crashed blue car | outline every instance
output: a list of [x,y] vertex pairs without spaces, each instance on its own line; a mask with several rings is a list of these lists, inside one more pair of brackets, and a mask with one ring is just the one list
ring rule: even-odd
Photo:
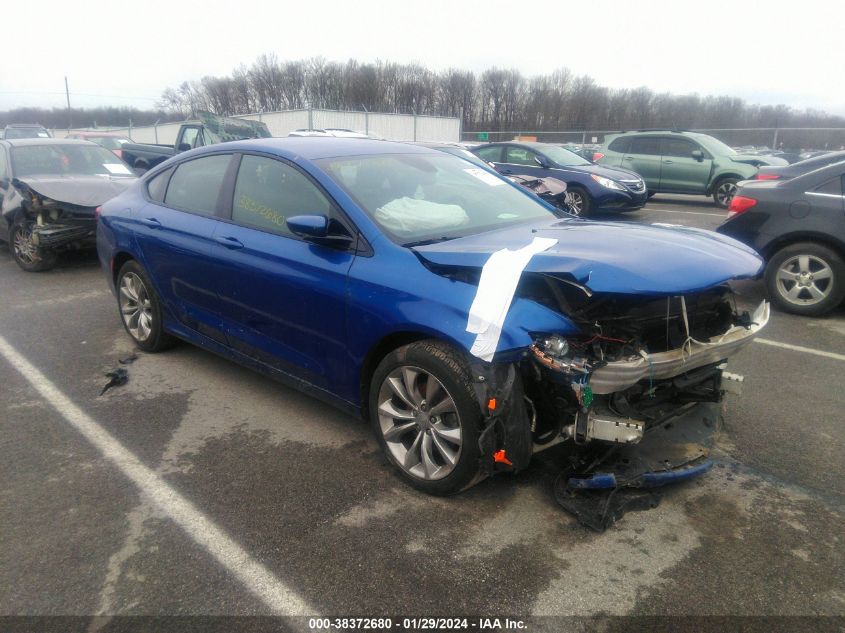
[[[372,140],[324,138],[288,138],[229,142],[183,153],[157,167],[101,209],[97,233],[98,253],[125,329],[140,349],[157,353],[181,339],[246,365],[369,420],[389,462],[413,485],[432,494],[455,494],[491,474],[524,469],[537,449],[565,442],[574,449],[643,446],[655,430],[715,423],[725,388],[725,361],[750,342],[769,317],[767,304],[752,314],[737,311],[727,281],[757,276],[763,263],[751,249],[723,235],[690,229],[593,222],[570,216],[486,168],[429,148]],[[687,450],[631,476],[644,485],[665,470],[674,480],[702,468],[704,453]],[[581,488],[624,484],[624,472],[576,480]]]

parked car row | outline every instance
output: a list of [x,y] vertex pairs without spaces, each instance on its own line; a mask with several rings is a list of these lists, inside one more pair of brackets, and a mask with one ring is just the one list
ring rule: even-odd
[[[138,178],[108,150],[86,141],[42,139],[0,141],[0,190],[6,239],[19,266],[29,271],[48,270],[61,250],[89,245],[94,235],[100,260],[127,333],[142,350],[160,352],[181,338],[286,382],[369,419],[389,462],[414,486],[434,494],[458,493],[485,475],[524,468],[534,451],[555,439],[585,446],[636,442],[670,418],[694,424],[708,416],[721,398],[724,361],[753,339],[769,318],[766,303],[752,314],[737,312],[728,282],[764,275],[772,299],[782,308],[811,316],[825,312],[843,299],[843,183],[845,164],[779,167],[778,178],[742,179],[729,203],[731,216],[716,232],[585,220],[573,216],[598,209],[640,209],[652,191],[636,171],[588,161],[559,146],[535,143],[491,143],[468,150],[452,144],[415,145],[365,139],[319,136],[216,143],[179,152]],[[686,132],[631,134],[622,164],[641,138],[669,151],[688,140],[691,161],[709,160],[712,175],[756,167]],[[689,470],[701,453],[669,469]]]

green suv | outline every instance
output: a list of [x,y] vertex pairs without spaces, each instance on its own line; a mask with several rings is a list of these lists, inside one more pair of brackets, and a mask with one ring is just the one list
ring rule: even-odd
[[766,156],[750,156],[738,154],[735,150],[713,137],[705,134],[683,131],[655,131],[631,132],[606,136],[604,145],[594,156],[594,161],[603,164],[622,167],[638,173],[645,181],[650,195],[654,193],[674,193],[712,195],[716,204],[726,209],[736,189],[736,182],[754,178],[760,165],[767,164],[787,164],[783,159]]

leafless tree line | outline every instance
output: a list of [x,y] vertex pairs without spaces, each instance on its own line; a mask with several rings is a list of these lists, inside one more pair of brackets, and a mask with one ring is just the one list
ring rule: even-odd
[[[588,76],[578,76],[563,68],[546,75],[526,76],[513,69],[490,68],[480,73],[453,68],[437,73],[421,65],[386,62],[362,63],[352,59],[344,63],[317,58],[282,62],[274,54],[264,54],[249,67],[242,65],[225,77],[207,77],[165,90],[155,110],[105,107],[70,112],[73,126],[136,126],[194,117],[199,109],[226,115],[307,108],[408,113],[462,117],[465,130],[547,131],[552,130],[617,130],[649,127],[708,128],[845,127],[845,118],[814,110],[797,111],[785,105],[761,106],[728,96],[677,95],[654,92],[648,88],[618,89],[601,86]],[[69,123],[66,109],[23,108],[0,113],[0,124],[38,122],[48,127],[61,128]]]
[[458,68],[435,72],[421,65],[388,62],[362,63],[352,59],[344,63],[317,58],[281,62],[273,53],[260,56],[250,67],[240,66],[227,77],[207,77],[165,90],[159,106],[188,118],[203,109],[226,115],[309,107],[344,110],[362,110],[462,117],[466,130],[630,129],[644,127],[713,128],[800,127],[836,127],[845,125],[845,118],[813,110],[797,111],[785,105],[759,106],[735,97],[661,94],[647,88],[617,89],[600,86],[589,76],[577,76],[564,68],[550,74],[527,77],[515,69],[490,68],[479,74]]

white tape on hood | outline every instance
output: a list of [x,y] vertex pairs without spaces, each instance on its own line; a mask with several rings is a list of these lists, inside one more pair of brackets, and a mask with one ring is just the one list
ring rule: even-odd
[[524,247],[516,250],[504,249],[494,252],[483,266],[478,289],[469,313],[466,331],[477,334],[476,339],[470,351],[475,356],[489,362],[493,358],[501,333],[502,328],[522,273],[533,255],[546,250],[557,243],[556,239],[535,237],[531,243]]

